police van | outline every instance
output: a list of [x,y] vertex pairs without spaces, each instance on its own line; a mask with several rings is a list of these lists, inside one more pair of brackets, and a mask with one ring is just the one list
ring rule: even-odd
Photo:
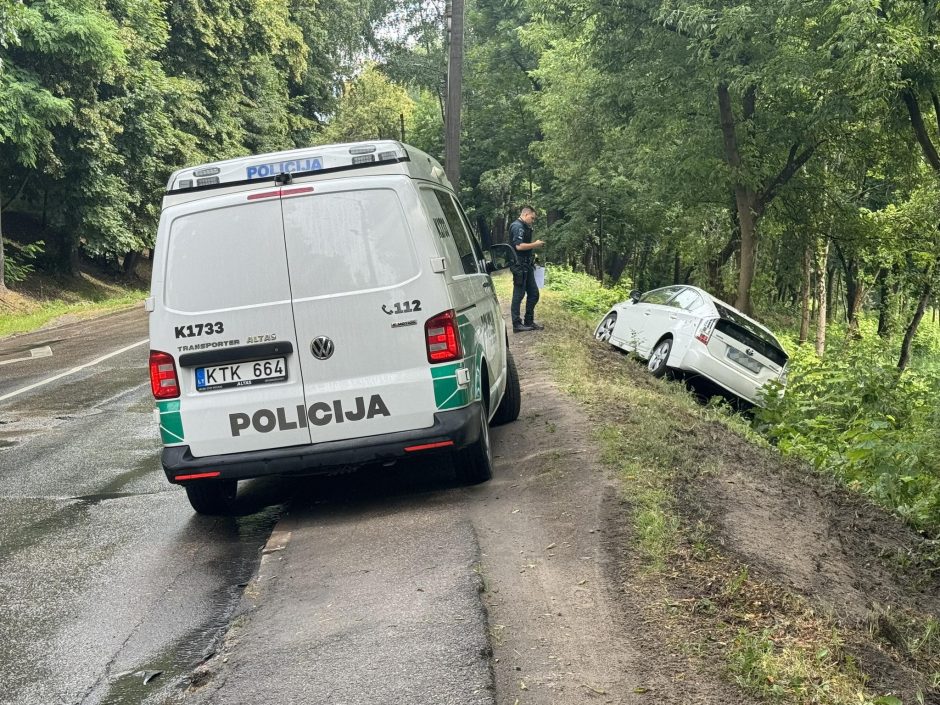
[[439,163],[421,151],[392,140],[323,146],[216,162],[176,171],[169,180],[156,241],[149,311],[151,384],[163,444],[162,463],[169,482],[183,485],[196,512],[216,515],[230,510],[239,480],[267,476],[333,472],[430,453],[452,454],[460,481],[477,484],[492,477],[489,425],[514,421],[520,410],[519,383],[489,272],[509,265],[513,254],[506,244],[483,251]]

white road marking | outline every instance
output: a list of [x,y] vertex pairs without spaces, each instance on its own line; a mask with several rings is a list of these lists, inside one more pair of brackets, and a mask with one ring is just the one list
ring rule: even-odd
[[6,394],[0,396],[0,402],[1,402],[37,388],[71,375],[135,348],[148,343],[150,338],[148,338],[107,354],[89,362],[66,371],[41,381]]
[[30,354],[28,357],[24,357],[0,361],[0,366],[17,362],[28,361],[40,358],[49,357],[53,355],[52,349],[48,346],[30,349]]

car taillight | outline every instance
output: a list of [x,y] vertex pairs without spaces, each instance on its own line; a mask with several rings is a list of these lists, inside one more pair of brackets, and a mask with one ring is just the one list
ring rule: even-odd
[[151,350],[149,361],[152,395],[158,399],[167,399],[179,397],[180,391],[175,362],[173,357],[168,353]]
[[449,310],[434,316],[426,322],[425,327],[428,361],[432,363],[438,363],[456,360],[462,358],[462,349],[456,317],[454,310]]
[[718,319],[714,318],[710,318],[708,319],[704,319],[699,325],[695,335],[696,340],[707,345],[714,330]]

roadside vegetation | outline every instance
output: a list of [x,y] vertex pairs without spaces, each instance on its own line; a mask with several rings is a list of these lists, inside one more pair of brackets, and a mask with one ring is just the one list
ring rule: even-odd
[[[733,473],[792,477],[790,489],[797,495],[815,482],[826,488],[833,477],[859,491],[872,489],[822,463],[818,477],[802,463],[789,463],[770,445],[780,439],[768,433],[769,417],[759,413],[753,420],[736,413],[720,399],[704,404],[681,384],[653,378],[631,358],[592,341],[593,328],[611,303],[622,300],[625,287],[606,289],[591,277],[552,267],[539,309],[549,328],[538,336],[538,349],[551,361],[557,383],[586,407],[596,422],[595,434],[604,462],[619,474],[629,512],[638,579],[647,598],[651,625],[666,619],[674,647],[705,668],[716,668],[749,695],[778,703],[849,705],[897,705],[903,703],[930,702],[940,682],[940,643],[935,616],[914,601],[899,597],[890,605],[873,604],[862,621],[840,618],[825,599],[787,589],[785,576],[777,581],[768,571],[755,568],[722,531],[708,498],[714,485],[734,485]],[[929,543],[910,534],[913,544],[897,555],[875,558],[903,574],[901,581],[932,581],[936,567]],[[497,287],[502,297],[510,295],[510,282],[503,276]],[[768,533],[786,531],[770,522],[759,529]],[[798,405],[801,392],[798,382],[790,404]],[[777,404],[774,414],[797,414]],[[806,545],[800,548],[809,554],[822,548]],[[854,369],[846,359],[845,374]],[[779,536],[782,546],[792,539]]]
[[0,296],[0,337],[37,330],[64,317],[71,319],[89,317],[105,312],[140,304],[147,294],[145,282],[137,280],[114,279],[84,270],[78,277],[61,278],[35,275],[26,279],[17,291],[9,290]]

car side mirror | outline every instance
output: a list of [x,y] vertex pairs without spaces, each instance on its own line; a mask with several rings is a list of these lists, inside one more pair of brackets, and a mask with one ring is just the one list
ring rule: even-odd
[[517,262],[516,253],[510,245],[506,244],[494,244],[484,251],[484,256],[487,272],[493,272],[508,268]]
[[638,303],[641,297],[641,292],[638,290],[632,290],[630,293],[630,298],[634,304]]

